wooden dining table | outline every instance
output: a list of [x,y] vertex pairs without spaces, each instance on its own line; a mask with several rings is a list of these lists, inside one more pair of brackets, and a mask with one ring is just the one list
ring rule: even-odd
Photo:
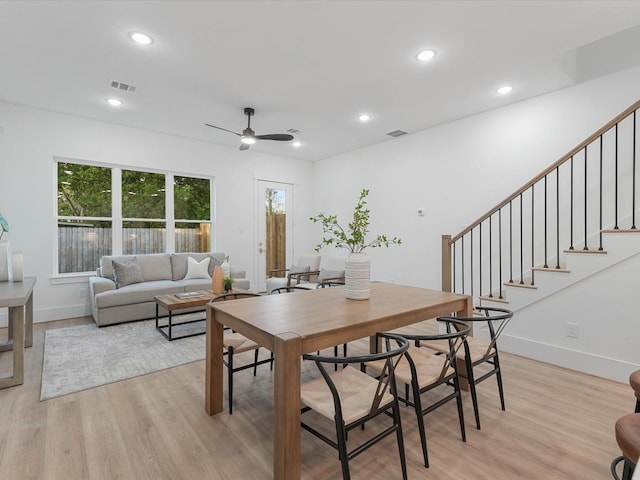
[[372,281],[370,298],[366,300],[346,300],[343,286],[304,292],[272,295],[207,305],[206,350],[205,410],[210,415],[223,412],[223,326],[228,326],[275,353],[274,386],[274,420],[273,478],[280,480],[299,480],[301,476],[301,415],[300,411],[301,355],[367,337],[371,337],[371,349],[377,348],[373,339],[376,333],[392,330],[439,316],[453,313],[467,317],[472,314],[472,300],[470,296],[421,288]]

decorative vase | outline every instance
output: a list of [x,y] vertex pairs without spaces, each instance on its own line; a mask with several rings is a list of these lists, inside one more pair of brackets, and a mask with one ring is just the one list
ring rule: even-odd
[[10,277],[12,258],[9,241],[8,239],[3,239],[5,240],[0,240],[0,282],[4,282],[9,281]]
[[23,272],[23,254],[20,250],[12,253],[12,270],[13,276],[12,278],[13,282],[22,282],[24,277]]
[[212,279],[212,290],[213,294],[218,295],[222,294],[224,289],[223,281],[224,275],[222,269],[220,265],[216,265],[213,272]]
[[228,260],[229,257],[225,257],[224,260],[221,265],[222,271],[225,278],[231,276],[230,273],[231,268],[229,263]]
[[364,253],[351,253],[348,257],[345,263],[345,290],[347,299],[362,300],[370,299],[370,261],[368,256]]

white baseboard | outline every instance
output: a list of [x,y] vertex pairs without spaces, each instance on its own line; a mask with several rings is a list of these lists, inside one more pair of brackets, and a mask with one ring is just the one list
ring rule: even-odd
[[[34,308],[34,323],[38,323],[87,316],[91,316],[90,306],[86,304],[77,304],[68,306],[60,307],[37,309]],[[0,314],[0,328],[7,327],[8,323],[8,309],[4,309]]]
[[500,336],[499,345],[501,351],[507,352],[559,366],[624,383],[628,383],[630,372],[640,369],[640,365],[621,360],[566,348],[555,345],[539,342],[529,339],[504,334]]

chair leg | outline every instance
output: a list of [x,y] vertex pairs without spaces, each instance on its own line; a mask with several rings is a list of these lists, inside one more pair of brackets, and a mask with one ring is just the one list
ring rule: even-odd
[[475,418],[477,430],[481,430],[480,422],[478,405],[476,387],[475,380],[473,372],[473,366],[470,359],[465,359],[465,366],[467,371],[466,376],[468,382],[471,395]]
[[464,416],[463,409],[462,398],[459,379],[457,373],[453,379],[454,384],[454,388],[456,395],[456,399],[460,426],[462,441],[466,443],[466,434],[464,422]]
[[403,435],[399,405],[397,397],[393,405],[393,414],[394,422],[398,427],[396,431],[397,441],[401,463],[402,475],[403,480],[407,480],[407,472],[405,452]]
[[341,462],[343,476],[343,480],[350,480],[349,462],[346,441],[346,434],[343,422],[341,421],[336,421],[336,428],[338,448],[339,458]]
[[228,350],[227,360],[228,372],[228,394],[229,414],[232,414],[233,404],[233,347],[229,347]]
[[254,362],[253,375],[254,377],[257,376],[257,364],[259,356],[259,349],[256,349],[255,351],[254,358]]
[[498,354],[496,350],[496,354],[494,358],[494,368],[496,371],[496,375],[499,393],[501,403],[501,407],[504,412],[505,408],[505,404],[501,371]]
[[419,387],[415,381],[412,381],[412,388],[414,399],[413,398],[414,407],[417,418],[418,427],[420,435],[422,449],[425,467],[428,469],[429,465],[427,449],[426,436],[423,413],[422,414],[421,398],[419,390]]
[[634,472],[635,466],[625,455],[624,462],[624,466],[622,480],[631,480]]

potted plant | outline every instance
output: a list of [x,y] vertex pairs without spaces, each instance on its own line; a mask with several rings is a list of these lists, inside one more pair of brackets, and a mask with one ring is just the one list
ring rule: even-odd
[[346,228],[339,224],[336,215],[319,214],[309,218],[315,223],[321,222],[323,233],[322,241],[314,249],[318,251],[325,246],[333,246],[348,249],[349,255],[345,264],[346,297],[353,299],[368,299],[370,291],[370,264],[369,259],[365,252],[366,248],[388,247],[392,245],[399,245],[403,242],[397,237],[390,238],[385,235],[377,235],[372,240],[368,240],[370,217],[370,211],[367,207],[366,197],[370,194],[368,189],[362,189],[353,212],[352,220]]
[[234,279],[231,277],[228,276],[223,278],[224,288],[225,292],[231,292],[232,290],[232,286]]

